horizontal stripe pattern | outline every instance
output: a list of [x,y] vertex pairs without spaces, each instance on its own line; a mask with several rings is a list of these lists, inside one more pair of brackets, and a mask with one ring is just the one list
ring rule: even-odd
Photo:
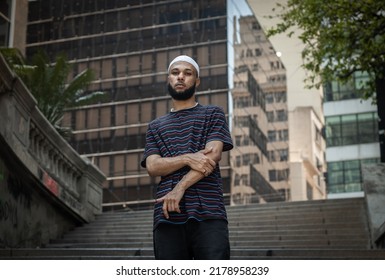
[[[153,121],[149,124],[146,136],[146,145],[141,165],[145,167],[145,161],[148,156],[156,153],[162,157],[173,157],[188,153],[194,153],[204,149],[206,144],[211,141],[222,141],[224,145],[223,151],[227,151],[233,148],[231,137],[223,110],[219,107],[210,105],[205,107],[199,104],[196,107],[169,113]],[[206,177],[189,188],[185,193],[180,204],[181,213],[170,213],[170,217],[167,221],[163,216],[162,207],[162,203],[156,204],[154,210],[154,227],[163,222],[178,224],[187,222],[187,220],[192,218],[199,221],[207,219],[227,219],[223,199],[222,183],[219,166],[219,164],[211,175]],[[185,167],[169,175],[162,177],[157,189],[157,198],[164,196],[174,187],[189,170],[189,168]]]

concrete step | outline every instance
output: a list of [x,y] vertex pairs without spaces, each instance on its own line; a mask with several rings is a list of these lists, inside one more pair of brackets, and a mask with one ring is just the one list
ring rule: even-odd
[[[320,230],[315,230],[311,231],[299,231],[295,232],[285,231],[264,231],[260,232],[256,231],[230,231],[230,239],[236,239],[240,240],[245,239],[274,240],[296,240],[317,239],[322,240],[332,238],[349,240],[358,238],[367,239],[368,235],[364,232],[354,233],[356,232],[327,232]],[[56,242],[65,242],[69,240],[77,240],[81,241],[94,240],[109,240],[118,239],[131,241],[140,240],[152,240],[152,234],[150,233],[143,234],[137,233],[118,233],[100,234],[91,232],[83,234],[75,233],[71,235],[67,235],[61,239],[57,239]]]
[[[344,213],[340,214],[336,213],[328,215],[321,214],[315,215],[293,215],[279,214],[275,213],[274,215],[259,215],[255,214],[251,216],[228,217],[229,224],[240,224],[245,223],[249,224],[251,223],[260,225],[265,224],[277,223],[290,224],[306,221],[306,223],[314,221],[314,223],[343,222],[347,221],[349,223],[356,220],[358,222],[365,222],[366,220],[364,214]],[[152,217],[147,219],[126,219],[124,220],[120,219],[116,221],[110,219],[110,220],[104,222],[99,220],[92,223],[79,228],[84,228],[88,227],[92,228],[105,227],[131,227],[136,228],[146,226],[152,227]]]
[[[297,234],[302,232],[310,234],[317,232],[327,234],[350,234],[348,233],[357,234],[364,234],[368,235],[369,233],[368,227],[364,226],[360,223],[354,222],[353,224],[343,223],[344,224],[339,223],[317,224],[318,223],[310,224],[305,224],[307,223],[290,225],[275,223],[261,225],[247,224],[230,224],[229,227],[230,234],[235,234],[238,232],[252,232],[257,235],[260,234],[273,234],[277,232],[284,234]],[[144,227],[139,230],[130,228],[120,227],[110,227],[106,228],[97,228],[77,229],[67,233],[63,238],[68,237],[94,235],[102,236],[107,235],[124,234],[128,236],[147,236],[152,234],[152,227]]]
[[[369,232],[366,217],[366,210],[363,197],[351,199],[325,200],[298,202],[275,203],[228,207],[229,227],[232,259],[385,259],[384,251],[370,250],[371,245]],[[59,239],[54,240],[44,248],[32,249],[6,249],[0,250],[0,259],[149,259],[153,259],[152,237],[153,210],[144,211],[125,211],[107,212],[98,216],[94,222],[75,229]]]
[[[305,214],[313,212],[326,212],[330,211],[334,213],[340,210],[358,211],[363,210],[364,204],[362,198],[354,198],[350,199],[342,199],[324,200],[303,201],[297,202],[273,203],[263,204],[259,204],[240,206],[227,206],[228,217],[239,215],[243,216],[259,214],[263,212],[270,213],[298,213]],[[99,217],[102,220],[111,220],[116,219],[120,220],[126,217],[142,219],[144,217],[152,219],[153,214],[152,210],[146,210],[144,211],[119,211],[102,213],[104,214]]]
[[[280,214],[292,215],[299,214],[303,215],[321,213],[334,213],[350,211],[349,212],[359,213],[365,210],[363,204],[351,203],[345,203],[341,205],[335,204],[331,205],[331,206],[323,204],[313,207],[309,205],[293,204],[295,202],[285,202],[288,203],[292,203],[293,205],[290,207],[266,207],[263,205],[258,204],[258,206],[252,205],[250,207],[240,206],[227,206],[227,212],[229,217],[236,216],[246,216],[250,215],[253,216],[256,214],[261,215],[266,214],[266,215],[279,213]],[[97,220],[104,221],[111,221],[116,220],[121,221],[125,219],[136,219],[140,220],[144,218],[147,219],[152,219],[153,215],[152,211],[144,211],[144,213],[120,212],[107,212],[97,217]]]
[[[292,215],[285,213],[277,213],[266,215],[259,215],[255,213],[249,216],[245,215],[239,216],[228,216],[229,223],[246,222],[256,222],[277,221],[285,223],[294,223],[298,221],[305,220],[326,221],[343,221],[349,219],[357,219],[362,220],[366,217],[363,217],[363,213],[353,213],[352,211],[344,213],[338,213],[334,212],[326,215],[325,212],[302,214],[292,214]],[[105,221],[99,220],[92,222],[89,226],[95,227],[102,226],[137,226],[152,225],[152,217],[146,219],[142,218],[132,219],[115,219],[117,220],[110,219]]]
[[[310,249],[304,248],[294,249],[267,248],[265,249],[243,248],[231,250],[231,259],[236,260],[327,260],[385,260],[385,250],[352,249],[348,248],[334,249]],[[27,259],[34,260],[32,259],[47,260],[53,259],[68,260],[154,260],[152,248],[122,248],[92,249],[67,249],[53,248],[51,249],[6,249],[0,250],[0,259],[4,260],[11,259],[15,259],[20,260]]]
[[[279,237],[275,238],[257,240],[247,238],[241,239],[230,239],[230,244],[232,249],[245,248],[321,248],[354,248],[367,249],[371,247],[366,238],[354,238],[348,239],[328,237],[320,239],[316,237],[313,238],[309,237],[305,239],[288,239],[290,238],[281,239]],[[49,244],[48,248],[104,248],[108,247],[127,248],[133,248],[152,247],[152,239],[144,240],[133,240],[121,238],[112,238],[110,239],[93,239],[83,240],[77,239],[71,240],[67,240],[60,242],[54,242]]]
[[351,248],[343,249],[312,249],[302,248],[298,249],[294,248],[286,249],[270,249],[268,248],[264,249],[242,248],[231,250],[231,259],[238,260],[291,260],[289,259],[296,260],[385,260],[385,250],[352,249]]
[[51,248],[29,249],[6,249],[0,250],[0,259],[72,259],[128,259],[133,258],[138,259],[153,259],[153,250],[151,247],[125,248],[118,248],[104,248],[103,249],[97,248]]

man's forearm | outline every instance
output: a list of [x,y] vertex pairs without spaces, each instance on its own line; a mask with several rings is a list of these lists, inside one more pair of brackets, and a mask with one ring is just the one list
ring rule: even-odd
[[182,177],[182,178],[177,184],[175,188],[179,188],[185,191],[186,190],[193,185],[205,177],[206,176],[202,173],[198,171],[194,170],[190,170],[186,175]]
[[162,202],[163,204],[162,208],[164,216],[168,219],[169,217],[169,212],[176,212],[180,213],[181,212],[179,204],[186,190],[187,189],[205,176],[200,172],[192,169],[187,173],[171,191],[164,196],[156,200],[158,202]]
[[186,166],[186,155],[180,155],[182,156],[170,157],[157,157],[153,159],[147,161],[147,169],[151,177],[152,176],[164,176],[172,173]]
[[158,155],[151,155],[147,158],[146,163],[147,170],[150,176],[165,176],[170,174],[186,166],[188,166],[192,169],[200,172],[204,174],[206,172],[211,173],[216,165],[216,161],[210,157],[216,158],[212,153],[213,149],[214,148],[208,147],[203,150],[195,153],[189,153],[182,155],[174,157],[162,157]]

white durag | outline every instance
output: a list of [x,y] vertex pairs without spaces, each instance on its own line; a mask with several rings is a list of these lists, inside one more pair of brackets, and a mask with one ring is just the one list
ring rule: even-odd
[[190,57],[186,55],[180,55],[170,62],[168,69],[168,74],[170,71],[170,69],[173,64],[180,61],[187,62],[194,66],[194,67],[196,70],[199,78],[199,67],[195,60]]

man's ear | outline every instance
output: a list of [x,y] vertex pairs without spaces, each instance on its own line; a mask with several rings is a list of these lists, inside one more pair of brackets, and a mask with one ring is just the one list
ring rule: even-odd
[[200,84],[200,78],[197,78],[195,84],[195,85],[197,88]]

